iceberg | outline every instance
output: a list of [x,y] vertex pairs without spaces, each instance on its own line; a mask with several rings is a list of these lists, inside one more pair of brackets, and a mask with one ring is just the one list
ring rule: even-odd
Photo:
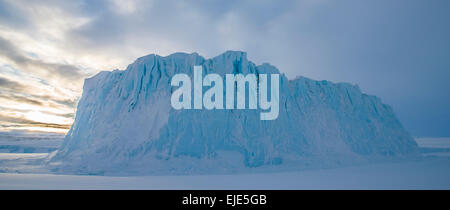
[[[78,104],[75,120],[62,145],[51,159],[55,171],[66,173],[95,174],[172,174],[231,173],[237,171],[249,171],[273,167],[277,168],[289,167],[298,169],[314,167],[318,168],[415,158],[419,156],[417,144],[403,127],[390,106],[383,104],[378,97],[362,93],[358,86],[345,83],[335,83],[327,81],[317,81],[303,77],[290,80],[275,67],[267,63],[257,65],[248,60],[246,52],[228,51],[216,57],[207,60],[196,53],[177,53],[164,57],[152,54],[139,58],[124,70],[105,71],[85,80],[82,96]],[[171,105],[171,94],[177,89],[171,85],[171,78],[176,74],[183,73],[192,77],[195,66],[202,66],[203,74],[216,73],[224,78],[224,74],[279,74],[279,111],[278,118],[268,121],[260,120],[260,109],[224,109],[218,110],[174,109]]]

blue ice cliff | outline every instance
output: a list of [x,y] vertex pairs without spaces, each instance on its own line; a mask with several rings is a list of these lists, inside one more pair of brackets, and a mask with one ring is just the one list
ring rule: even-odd
[[255,74],[268,73],[279,73],[278,69],[268,64],[256,65],[248,60],[245,52],[229,51],[211,59],[206,59],[196,54],[177,53],[164,57],[152,54],[138,59],[123,71],[101,72],[94,76],[85,80],[82,97],[79,102],[75,120],[61,147],[51,161],[57,171],[87,174],[146,174],[225,173],[256,168],[290,166],[296,168],[327,167],[380,161],[406,159],[417,156],[418,152],[417,145],[396,117],[391,107],[382,103],[379,98],[362,93],[357,86],[344,83],[334,83],[326,81],[317,81],[302,77],[290,81],[282,74],[280,78],[280,107],[278,119],[270,121],[260,121],[260,110],[176,110],[171,107],[170,98],[175,88],[169,84],[173,74],[184,73],[192,76],[194,65],[202,65],[204,74],[215,73],[222,75],[229,73]]

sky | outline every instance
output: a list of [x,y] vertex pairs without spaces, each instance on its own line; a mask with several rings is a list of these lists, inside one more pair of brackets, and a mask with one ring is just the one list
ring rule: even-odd
[[81,96],[83,80],[102,70],[124,69],[138,57],[153,53],[165,56],[177,52],[196,52],[208,59],[229,50],[247,51],[248,58],[257,64],[269,62],[292,79],[298,76],[305,76],[313,79],[358,84],[363,92],[380,97],[383,102],[392,106],[397,116],[405,127],[414,137],[435,137],[450,136],[450,11],[450,1],[446,0],[298,0],[255,0],[251,1],[239,0],[194,0],[190,1],[174,0],[131,0],[67,1],[46,0],[38,1],[12,0],[0,0],[0,130],[33,130],[53,132],[66,132],[73,121],[77,102]]

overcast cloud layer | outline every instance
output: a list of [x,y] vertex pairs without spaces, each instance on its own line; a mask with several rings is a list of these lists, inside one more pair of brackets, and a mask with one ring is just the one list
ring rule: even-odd
[[268,62],[276,66],[291,79],[301,75],[315,79],[358,84],[364,92],[378,96],[386,103],[392,106],[405,127],[415,136],[450,136],[450,38],[450,0],[367,0],[338,0],[269,1],[265,0],[245,1],[230,0],[224,1],[199,0],[191,1],[152,1],[136,0],[66,1],[46,0],[40,1],[0,0],[0,129],[40,127],[63,131],[72,123],[77,101],[81,94],[83,79],[101,70],[123,69],[137,58],[152,53],[167,55],[176,52],[197,52],[207,58],[215,56],[227,50],[242,50],[248,53],[249,59],[257,63]]

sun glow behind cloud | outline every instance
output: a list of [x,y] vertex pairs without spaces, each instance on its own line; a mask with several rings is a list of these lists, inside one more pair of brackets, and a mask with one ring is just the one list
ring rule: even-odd
[[[84,62],[78,62],[76,54],[65,47],[68,32],[90,21],[85,17],[79,17],[72,15],[60,7],[33,2],[13,1],[0,2],[0,7],[7,7],[13,11],[17,12],[16,16],[26,19],[25,24],[10,25],[0,21],[0,126],[0,130],[27,130],[57,132],[66,132],[73,120],[76,103],[81,93],[82,84],[84,77],[96,72],[94,59]],[[88,62],[92,65],[84,65]]]

